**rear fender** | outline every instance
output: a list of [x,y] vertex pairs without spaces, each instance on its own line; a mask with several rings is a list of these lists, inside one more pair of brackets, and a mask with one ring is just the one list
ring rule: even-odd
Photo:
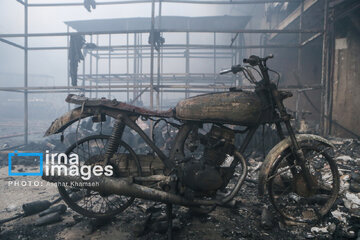
[[[259,194],[262,195],[265,193],[267,185],[267,180],[268,178],[273,165],[278,158],[279,155],[284,151],[292,145],[290,137],[288,137],[283,140],[273,147],[266,157],[265,160],[262,165],[259,174],[259,184],[258,186]],[[299,143],[308,141],[317,142],[320,144],[330,147],[335,148],[335,147],[331,142],[324,138],[320,136],[311,134],[298,134],[297,133],[296,138]]]
[[82,110],[82,107],[78,107],[66,113],[52,122],[51,126],[49,127],[44,136],[47,136],[63,132],[66,128],[75,122],[84,118],[100,114],[104,114],[114,118],[116,118],[120,111],[115,111],[112,109],[103,108],[97,107],[84,107]]

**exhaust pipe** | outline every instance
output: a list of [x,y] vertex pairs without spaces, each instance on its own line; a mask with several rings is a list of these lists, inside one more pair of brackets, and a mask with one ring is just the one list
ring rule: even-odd
[[170,203],[178,205],[188,206],[211,205],[220,205],[220,202],[212,200],[207,200],[197,199],[189,200],[181,196],[171,193],[151,188],[137,184],[127,180],[122,179],[103,176],[91,176],[89,180],[85,180],[80,177],[82,176],[67,176],[63,175],[51,176],[46,175],[44,170],[44,174],[41,178],[46,181],[60,184],[65,186],[77,186],[96,191],[105,193],[121,195],[155,201],[166,203]]

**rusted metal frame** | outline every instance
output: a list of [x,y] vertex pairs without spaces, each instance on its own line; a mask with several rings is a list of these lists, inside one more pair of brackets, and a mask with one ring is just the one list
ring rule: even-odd
[[120,114],[119,117],[126,125],[138,133],[140,136],[148,145],[159,157],[162,161],[167,169],[170,171],[172,171],[173,170],[175,166],[174,162],[165,155],[146,134],[138,125],[125,114]]

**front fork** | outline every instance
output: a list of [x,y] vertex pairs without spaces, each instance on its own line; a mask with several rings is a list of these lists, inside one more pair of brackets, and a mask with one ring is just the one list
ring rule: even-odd
[[[290,117],[287,113],[285,108],[281,100],[280,101],[279,93],[276,89],[272,89],[272,94],[276,104],[280,113],[281,118],[283,119],[288,133],[292,144],[292,147],[291,152],[292,150],[294,157],[295,155],[295,159],[287,159],[288,162],[290,166],[294,164],[294,160],[300,165],[301,169],[305,182],[306,185],[309,190],[312,191],[314,187],[314,183],[308,168],[306,166],[306,160],[303,152],[299,144],[296,139],[294,130],[293,129],[290,122]],[[276,125],[279,136],[282,139],[284,139],[284,135],[281,126],[279,122],[277,122]],[[291,171],[295,178],[296,173],[295,169],[291,168]]]

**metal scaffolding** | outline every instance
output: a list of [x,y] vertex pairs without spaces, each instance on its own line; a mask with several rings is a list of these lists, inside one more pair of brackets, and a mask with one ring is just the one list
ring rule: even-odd
[[[24,8],[24,33],[18,34],[0,34],[0,41],[11,46],[24,50],[24,87],[0,87],[0,91],[20,92],[24,93],[24,143],[28,144],[28,95],[34,93],[68,93],[81,91],[97,97],[98,92],[108,92],[110,97],[112,92],[127,92],[126,98],[128,102],[135,102],[145,92],[150,92],[150,109],[154,108],[155,101],[157,110],[162,107],[162,93],[167,92],[177,92],[184,93],[186,98],[192,93],[198,93],[222,90],[238,85],[235,76],[221,76],[216,73],[216,59],[228,59],[230,63],[239,62],[242,49],[293,48],[297,48],[299,52],[298,59],[298,67],[301,68],[301,49],[309,43],[326,33],[327,0],[325,0],[324,11],[324,29],[304,29],[301,24],[303,12],[309,7],[309,0],[253,0],[249,1],[241,0],[236,1],[230,0],[219,1],[213,0],[141,0],[97,1],[96,5],[110,5],[148,3],[151,7],[150,28],[138,29],[132,29],[76,31],[78,34],[90,36],[90,42],[96,44],[97,48],[89,51],[89,59],[83,60],[83,66],[79,68],[78,80],[82,81],[82,86],[70,86],[69,66],[67,86],[47,87],[28,87],[28,51],[69,50],[69,38],[72,33],[70,29],[71,23],[68,23],[67,32],[49,33],[28,33],[29,22],[28,13],[29,8],[52,7],[83,7],[83,2],[63,3],[30,3],[26,0],[17,0]],[[210,24],[205,28],[192,28],[188,26],[177,29],[171,28],[161,20],[162,4],[199,4],[234,5],[276,3],[288,2],[300,2],[301,10],[298,16],[300,20],[299,29],[285,29],[286,26],[273,29],[251,29],[244,27],[231,29],[225,27],[216,29]],[[299,35],[299,43],[275,45],[271,44],[249,45],[243,45],[234,39],[240,34],[258,34],[264,33],[273,35],[291,33]],[[156,33],[177,32],[185,35],[185,42],[174,44],[163,44],[157,52],[153,43],[142,43],[143,34],[150,35]],[[323,58],[321,86],[288,86],[292,89],[315,89],[322,88],[322,106],[326,106],[327,67],[326,62],[327,49],[326,37],[324,37],[323,46]],[[67,46],[46,47],[32,47],[28,45],[28,39],[32,37],[59,37],[67,36]],[[191,73],[190,59],[213,59],[214,73]],[[185,63],[185,72],[179,73],[163,73],[163,61],[172,58],[183,59]],[[190,44],[191,33],[213,33],[213,44]],[[110,62],[115,59],[122,59],[126,61],[125,73],[113,73]],[[223,33],[235,35],[231,44],[227,45],[217,44],[217,34]],[[103,59],[108,59],[108,74],[99,74],[99,62]],[[126,44],[116,44],[111,36],[121,34],[126,40]],[[107,35],[109,40],[107,46],[99,46],[99,37],[103,35]],[[150,69],[148,73],[145,72],[142,64],[143,59],[150,59]],[[24,38],[24,46],[20,45],[4,38],[20,38]],[[302,33],[312,33],[310,38],[303,40]],[[85,66],[89,62],[89,73],[85,72]],[[156,3],[158,3],[158,16],[155,16]],[[322,112],[322,121],[324,118],[325,108]],[[133,43],[129,39],[129,34],[133,39]],[[95,61],[95,69],[93,69],[93,61]],[[129,69],[133,65],[133,72]],[[157,95],[154,101],[154,93]]]

